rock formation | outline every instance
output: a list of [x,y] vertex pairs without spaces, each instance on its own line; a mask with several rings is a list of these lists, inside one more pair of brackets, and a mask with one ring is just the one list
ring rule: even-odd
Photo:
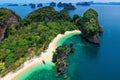
[[67,64],[67,60],[66,62],[67,57],[69,54],[74,52],[74,45],[72,42],[70,45],[70,48],[66,48],[68,47],[64,44],[61,46],[60,46],[57,48],[55,53],[54,53],[52,61],[55,63],[56,63],[56,67],[58,74],[64,74],[65,70],[66,72]]
[[30,3],[29,6],[34,9],[35,7],[36,9],[36,4]]
[[6,8],[0,8],[0,41],[3,39],[7,28],[18,22],[22,21],[21,20],[20,16],[19,16],[12,11]]
[[76,23],[74,24],[78,26],[82,33],[82,37],[88,41],[92,43],[99,44],[100,42],[100,38],[99,33],[103,32],[102,26],[101,28],[99,21],[98,20],[98,14],[95,10],[91,9],[89,9],[84,13],[83,17],[77,16],[79,15],[74,15],[73,20],[74,23]]

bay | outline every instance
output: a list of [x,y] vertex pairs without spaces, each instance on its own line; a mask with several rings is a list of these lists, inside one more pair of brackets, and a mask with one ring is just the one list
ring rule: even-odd
[[[104,28],[104,32],[101,35],[101,39],[100,46],[94,45],[87,42],[83,39],[81,38],[80,34],[76,34],[64,40],[59,40],[64,42],[60,42],[60,44],[65,43],[69,45],[70,42],[74,42],[75,46],[75,53],[71,54],[68,58],[68,60],[67,60],[69,64],[66,73],[69,77],[68,80],[120,80],[120,12],[120,6],[118,5],[92,5],[90,6],[75,6],[78,8],[75,10],[69,11],[69,13],[72,17],[74,14],[78,14],[82,16],[85,11],[90,8],[92,8],[96,10],[98,12],[99,16],[100,23],[103,27]],[[23,80],[63,80],[63,77],[57,78],[56,77],[56,71],[54,70],[54,66],[49,65],[51,64],[48,64],[49,68],[50,66],[52,67],[50,69],[46,68],[47,66],[42,67],[44,69],[33,67],[33,69],[34,69],[32,73],[26,76],[25,75]],[[36,9],[32,9],[28,6],[26,7],[22,6],[13,6],[9,7],[7,6],[9,8],[13,10],[17,13],[23,18],[27,15],[32,11]],[[57,10],[61,10],[62,9],[56,8]],[[22,75],[22,78],[24,74],[27,74],[27,72]],[[41,65],[37,65],[40,67],[42,66]],[[1,7],[6,7],[2,5]],[[43,75],[41,76],[36,76],[38,75]],[[47,74],[47,79],[46,77]]]

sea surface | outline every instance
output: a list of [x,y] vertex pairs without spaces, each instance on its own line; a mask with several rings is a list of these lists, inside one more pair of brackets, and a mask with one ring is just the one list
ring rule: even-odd
[[[67,70],[65,74],[66,75],[68,75],[68,78],[66,79],[65,80],[120,80],[120,5],[93,5],[89,6],[76,6],[76,8],[78,9],[69,11],[69,13],[72,17],[74,14],[78,14],[82,16],[86,9],[92,8],[95,9],[98,13],[101,26],[104,28],[104,32],[101,35],[101,41],[99,47],[98,45],[94,45],[87,42],[83,39],[81,38],[80,34],[76,34],[68,35],[60,40],[58,43],[58,46],[64,43],[66,43],[69,47],[69,43],[72,42],[74,42],[75,50],[75,52],[71,54],[70,55],[68,58],[68,66]],[[49,62],[44,65],[45,64],[40,64],[34,67],[18,77],[17,80],[64,80],[64,79],[64,75],[59,77],[56,77],[56,72],[54,64],[50,62]],[[32,9],[28,6],[7,6],[7,7],[15,11],[17,13],[23,18],[29,13],[36,9]],[[1,5],[0,7],[6,7],[6,6],[7,5]],[[60,8],[56,8],[54,9],[61,10]]]

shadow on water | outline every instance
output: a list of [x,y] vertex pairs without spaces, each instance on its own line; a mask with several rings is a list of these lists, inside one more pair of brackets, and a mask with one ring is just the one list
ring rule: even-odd
[[93,59],[97,57],[98,55],[99,50],[100,46],[100,45],[93,44],[88,42],[84,39],[80,36],[82,35],[77,35],[79,34],[75,35],[67,39],[66,42],[64,42],[65,45],[66,43],[69,48],[69,45],[72,41],[74,43],[75,51],[76,55],[78,52],[79,54],[84,53],[85,56],[91,59]]
[[[78,34],[76,34],[71,37],[66,39],[64,43],[62,44],[67,44],[65,45],[70,46],[70,43],[73,42],[74,44],[74,46],[75,52],[70,54],[67,59],[68,66],[65,74],[58,77],[56,76],[57,72],[56,71],[55,66],[52,66],[52,63],[47,64],[49,63],[47,63],[42,65],[39,65],[28,71],[25,75],[21,76],[21,79],[17,79],[19,80],[23,79],[21,80],[84,80],[81,78],[84,78],[83,72],[86,71],[87,71],[88,68],[86,67],[85,69],[85,66],[88,66],[93,62],[97,60],[94,59],[97,59],[98,54],[99,50],[99,46],[97,45],[96,45],[89,43],[85,40]],[[64,79],[64,75],[67,75],[68,78],[66,79]]]
[[85,46],[81,47],[82,51],[86,56],[87,57],[90,59],[96,59],[98,55],[99,50],[99,46]]

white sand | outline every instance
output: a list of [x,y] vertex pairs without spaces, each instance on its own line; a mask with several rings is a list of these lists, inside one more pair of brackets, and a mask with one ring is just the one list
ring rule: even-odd
[[80,33],[80,31],[76,30],[72,31],[66,31],[65,34],[61,35],[63,34],[58,34],[57,37],[54,38],[52,42],[51,40],[51,44],[50,42],[48,49],[44,52],[43,51],[41,55],[42,56],[34,57],[30,60],[26,61],[23,65],[23,67],[22,67],[18,70],[15,72],[11,72],[9,73],[5,76],[1,78],[0,79],[1,80],[16,80],[14,79],[22,74],[22,73],[36,65],[42,63],[42,60],[46,61],[44,62],[52,61],[53,51],[55,51],[55,50],[57,46],[57,42],[63,37],[69,34],[75,33],[77,33],[75,32]]

